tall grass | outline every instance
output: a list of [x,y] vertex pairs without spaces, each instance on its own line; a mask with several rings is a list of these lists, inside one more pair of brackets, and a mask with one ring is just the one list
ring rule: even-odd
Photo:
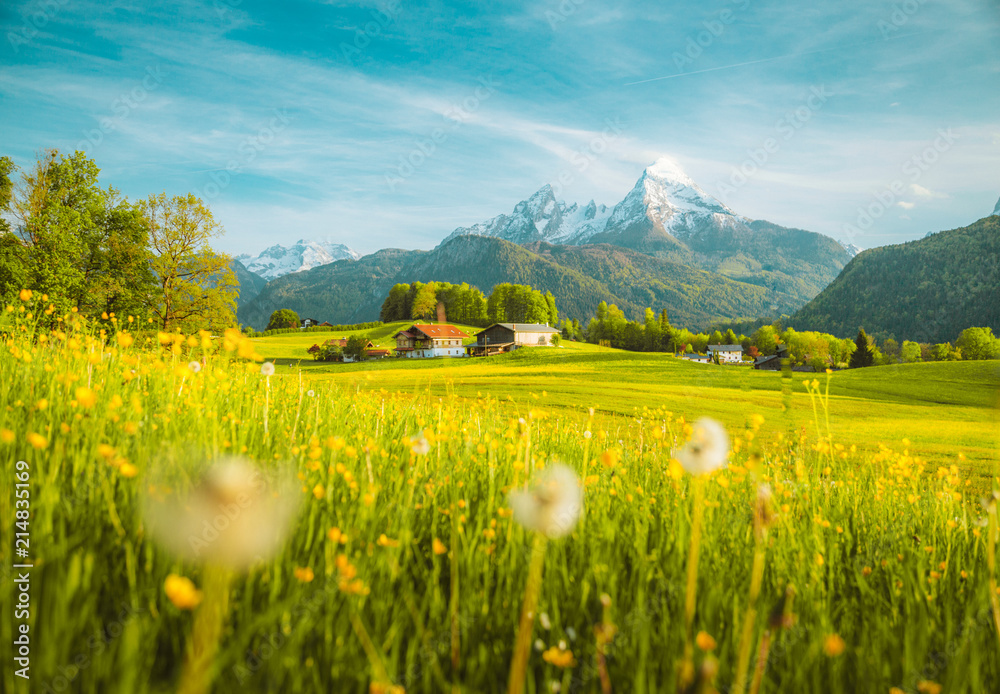
[[[150,536],[147,504],[188,496],[215,460],[233,455],[250,461],[271,478],[294,478],[298,515],[278,551],[227,578],[225,618],[210,665],[213,692],[506,691],[535,541],[512,517],[507,497],[557,460],[582,473],[585,514],[571,535],[547,542],[524,691],[674,692],[686,643],[685,604],[692,517],[703,516],[692,630],[698,633],[692,659],[703,690],[843,692],[997,691],[1000,686],[1000,625],[994,622],[996,526],[956,465],[932,466],[909,452],[906,441],[885,441],[876,454],[860,454],[832,439],[818,401],[817,430],[791,429],[762,441],[760,417],[729,431],[734,448],[727,468],[702,479],[702,505],[693,509],[694,486],[672,453],[689,439],[691,424],[658,407],[600,425],[585,414],[522,409],[491,397],[465,398],[371,391],[307,379],[283,366],[271,377],[262,376],[254,345],[236,335],[130,340],[125,322],[112,338],[68,317],[55,332],[38,327],[39,306],[27,301],[0,315],[0,445],[5,473],[0,512],[4,528],[12,528],[14,462],[27,461],[31,471],[32,691],[175,692],[182,683],[192,631],[213,590],[211,542],[202,562],[184,558]],[[164,592],[168,575],[187,577],[205,598],[194,606]],[[773,522],[754,535],[760,485],[772,489]],[[15,595],[5,574],[0,606],[10,616]],[[0,549],[2,567],[14,564],[9,531]],[[0,641],[13,643],[12,620],[0,622]],[[14,675],[5,667],[6,689],[14,692]]]

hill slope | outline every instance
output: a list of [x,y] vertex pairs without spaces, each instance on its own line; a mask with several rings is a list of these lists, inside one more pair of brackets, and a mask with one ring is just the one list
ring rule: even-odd
[[617,304],[628,315],[638,318],[645,307],[666,308],[674,322],[695,328],[718,321],[793,310],[799,303],[788,295],[623,248],[597,245],[579,246],[560,246],[538,243],[523,247],[499,238],[459,235],[431,251],[383,250],[355,261],[342,261],[272,280],[254,301],[240,308],[239,321],[257,327],[265,325],[272,310],[286,307],[336,324],[377,320],[381,304],[393,284],[400,282],[429,281],[466,282],[488,293],[494,285],[505,282],[525,284],[554,293],[562,316],[586,320],[602,300]]
[[935,343],[954,340],[962,329],[971,326],[988,326],[1000,331],[1000,217],[994,215],[980,220],[968,227],[940,232],[916,241],[863,251],[848,264],[834,282],[792,317],[790,323],[799,329],[821,330],[844,337],[853,336],[860,326],[876,336]]
[[246,268],[241,261],[237,259],[233,259],[230,264],[235,274],[240,286],[237,302],[238,306],[242,306],[253,300],[267,284],[267,280]]
[[782,227],[766,221],[746,219],[703,190],[673,161],[664,157],[645,169],[627,196],[611,208],[591,202],[586,205],[569,204],[556,198],[552,186],[546,185],[529,198],[517,204],[509,215],[503,214],[481,223],[456,229],[445,242],[461,235],[478,235],[499,238],[523,245],[541,242],[576,246],[602,244],[625,248],[792,295],[801,307],[833,280],[855,252],[829,237],[805,230]]

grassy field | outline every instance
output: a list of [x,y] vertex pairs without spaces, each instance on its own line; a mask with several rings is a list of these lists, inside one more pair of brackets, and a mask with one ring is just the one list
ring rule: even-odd
[[[289,361],[312,360],[307,351],[313,344],[321,344],[326,340],[354,335],[366,335],[377,347],[386,348],[395,347],[394,334],[409,327],[413,321],[387,323],[374,329],[345,331],[325,331],[290,333],[256,339],[255,343],[262,354],[268,354],[269,358]],[[480,327],[455,325],[470,336],[482,329]],[[475,342],[471,338],[464,343]]]
[[[0,314],[0,446],[5,460],[0,511],[6,533],[0,551],[0,640],[8,650],[27,628],[28,666],[5,650],[4,691],[143,692],[601,692],[989,692],[1000,682],[1000,595],[997,588],[997,503],[980,501],[998,488],[994,364],[938,364],[834,374],[807,393],[802,378],[688,364],[658,355],[634,355],[587,346],[531,350],[490,360],[279,365],[273,375],[262,359],[293,348],[280,340],[170,336],[150,345],[123,333],[106,339],[88,325],[41,330],[29,311]],[[730,443],[693,441],[692,420],[707,414],[724,422]],[[723,469],[695,476],[690,461],[716,449],[728,463]],[[559,538],[539,520],[559,508]],[[537,487],[562,465],[571,481]],[[582,494],[582,513],[564,504]],[[30,685],[13,673],[29,666]]]
[[[768,419],[767,433],[805,427],[815,435],[815,416],[804,382],[819,379],[826,385],[825,374],[794,373],[785,379],[780,372],[755,371],[750,368],[696,364],[660,354],[630,353],[572,341],[559,348],[528,349],[488,359],[383,360],[354,364],[303,362],[282,357],[292,350],[280,342],[299,345],[303,336],[274,337],[257,348],[287,370],[300,369],[311,379],[329,380],[359,389],[410,393],[453,394],[472,399],[482,394],[512,400],[523,407],[537,404],[580,411],[593,407],[605,415],[633,416],[645,409],[661,408],[689,418],[707,414],[733,426],[741,426],[755,411]],[[834,373],[830,380],[831,424],[838,441],[875,451],[878,442],[897,442],[908,439],[914,452],[940,464],[950,464],[961,453],[974,472],[987,481],[997,461],[1000,361],[908,364]]]

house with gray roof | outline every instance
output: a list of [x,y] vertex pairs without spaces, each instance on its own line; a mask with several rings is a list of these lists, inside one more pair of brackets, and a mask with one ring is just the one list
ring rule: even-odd
[[495,323],[476,334],[476,344],[467,346],[465,351],[472,356],[483,356],[505,352],[522,347],[549,346],[553,344],[553,336],[559,335],[559,330],[544,324],[504,323]]
[[740,345],[708,345],[708,355],[711,359],[717,356],[720,363],[741,363],[743,354],[743,347]]

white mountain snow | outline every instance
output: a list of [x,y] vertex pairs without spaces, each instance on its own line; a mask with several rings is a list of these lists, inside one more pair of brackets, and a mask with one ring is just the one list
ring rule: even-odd
[[1000,199],[998,199],[998,201],[996,205],[992,214],[1000,216]]
[[660,158],[645,170],[633,188],[620,203],[615,206],[605,230],[626,229],[635,224],[648,221],[676,238],[683,239],[708,225],[726,227],[751,221],[738,215],[720,201],[705,192],[684,172],[676,162],[668,158]]
[[838,240],[838,242],[847,252],[850,258],[852,258],[859,254],[863,249],[850,242],[846,242],[842,240]]
[[343,244],[312,241],[301,239],[291,246],[274,245],[255,256],[245,254],[236,257],[247,269],[269,280],[291,273],[303,271],[344,259],[357,260],[361,255]]
[[609,212],[605,205],[597,205],[593,200],[583,206],[556,200],[551,186],[546,184],[528,199],[517,204],[510,215],[503,214],[470,227],[458,228],[446,238],[445,242],[457,236],[474,235],[497,237],[520,244],[535,241],[573,245],[584,243],[592,236],[605,228]]
[[585,205],[557,200],[550,185],[544,186],[527,200],[517,204],[510,215],[503,214],[481,223],[456,229],[446,238],[445,242],[459,235],[477,235],[498,237],[520,244],[536,241],[572,245],[586,244],[597,234],[618,232],[643,223],[659,228],[679,239],[687,238],[708,226],[716,228],[738,226],[752,221],[739,215],[700,188],[672,159],[662,158],[646,168],[631,191],[612,209],[591,201]]

